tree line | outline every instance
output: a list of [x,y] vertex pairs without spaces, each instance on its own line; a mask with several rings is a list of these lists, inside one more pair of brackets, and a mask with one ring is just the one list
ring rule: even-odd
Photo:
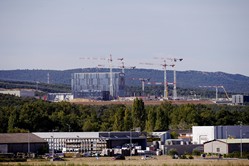
[[10,95],[6,95],[0,94],[0,133],[13,132],[46,132],[54,130],[59,131],[128,131],[134,128],[140,127],[142,131],[164,131],[170,129],[189,129],[194,125],[204,126],[213,125],[237,125],[240,120],[244,125],[249,124],[249,106],[236,106],[214,105],[204,105],[200,104],[196,105],[191,104],[183,105],[174,105],[167,101],[163,102],[159,105],[153,105],[145,106],[143,99],[134,99],[132,106],[119,104],[103,105],[78,105],[67,102],[63,102],[53,103],[41,100],[25,98],[21,98]]

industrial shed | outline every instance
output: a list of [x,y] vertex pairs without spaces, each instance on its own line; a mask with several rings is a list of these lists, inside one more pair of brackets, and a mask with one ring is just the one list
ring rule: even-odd
[[3,133],[1,134],[0,135],[0,153],[15,153],[15,154],[19,152],[24,153],[35,153],[42,154],[48,152],[48,142],[41,138],[31,133]]
[[[216,139],[204,143],[204,152],[207,153],[213,153],[226,154],[236,152],[240,152],[241,150],[244,152],[249,152],[249,139]],[[241,148],[242,145],[242,149]]]
[[146,149],[147,143],[147,133],[141,132],[129,131],[123,132],[36,132],[32,133],[34,134],[47,141],[48,141],[49,145],[49,151],[53,150],[57,152],[63,151],[70,152],[80,151],[81,152],[100,152],[104,149],[106,148],[110,149],[118,147],[122,147],[122,145],[129,143],[133,143],[139,145],[137,146],[141,146],[141,149]]

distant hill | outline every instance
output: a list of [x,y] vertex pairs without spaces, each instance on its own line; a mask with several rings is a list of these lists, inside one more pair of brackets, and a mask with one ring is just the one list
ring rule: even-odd
[[[228,92],[238,93],[249,94],[249,77],[237,74],[229,74],[221,72],[211,72],[189,71],[177,71],[177,86],[183,88],[190,88],[195,89],[200,87],[204,85],[208,86],[213,85],[223,85]],[[49,78],[50,84],[60,84],[71,85],[71,73],[88,72],[107,72],[110,70],[106,69],[86,68],[84,69],[80,69],[62,70],[64,71],[58,70],[0,70],[0,80],[15,81],[23,81],[32,82],[47,83],[47,75],[49,72]],[[126,79],[126,84],[129,86],[136,86],[141,84],[138,78],[150,78],[150,82],[163,82],[163,71],[159,70],[147,69],[125,69]],[[173,71],[167,71],[168,82],[173,82]],[[113,69],[114,73],[120,71],[120,69]]]

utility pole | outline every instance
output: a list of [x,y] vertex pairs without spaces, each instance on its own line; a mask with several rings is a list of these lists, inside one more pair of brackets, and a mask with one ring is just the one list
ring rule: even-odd
[[28,131],[28,157],[30,157],[30,131]]
[[243,125],[241,121],[239,121],[240,125],[240,157],[242,158],[243,157],[243,153],[242,140],[242,125]]

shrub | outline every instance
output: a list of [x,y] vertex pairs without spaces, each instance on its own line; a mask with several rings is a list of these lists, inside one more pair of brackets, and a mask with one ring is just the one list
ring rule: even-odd
[[174,154],[178,155],[178,153],[176,149],[170,149],[168,153],[168,154],[174,156],[172,155],[176,155]]
[[193,150],[192,154],[196,156],[200,156],[201,154],[202,153],[198,150]]
[[180,159],[187,159],[186,155],[182,155],[181,154]]
[[187,158],[192,159],[193,159],[195,158],[191,155]]

